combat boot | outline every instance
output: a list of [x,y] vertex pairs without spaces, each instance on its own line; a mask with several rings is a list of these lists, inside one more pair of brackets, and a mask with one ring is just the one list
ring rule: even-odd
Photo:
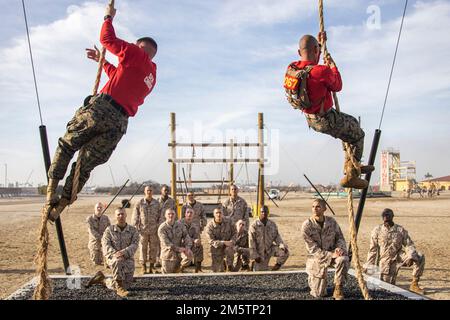
[[116,291],[117,295],[124,298],[124,297],[128,297],[129,293],[123,286],[123,281],[121,280],[117,280],[116,283]]
[[415,293],[422,295],[425,293],[424,289],[420,288],[419,283],[419,278],[413,278],[412,282],[410,286],[409,290]]
[[333,294],[333,298],[336,300],[344,300],[344,295],[342,291],[342,286],[340,284],[336,284],[335,287]]
[[350,177],[346,176],[340,181],[340,185],[345,188],[362,189],[364,189],[368,187],[368,182],[365,180],[358,177]]
[[272,267],[271,271],[277,271],[281,268],[281,264],[277,263]]
[[244,265],[243,264],[240,270],[241,271],[250,271],[250,266],[247,264]]
[[361,170],[357,164],[357,168],[354,167],[352,162],[350,158],[346,156],[345,160],[344,169],[345,175],[343,179],[341,179],[340,183],[342,187],[346,188],[363,189],[367,188],[368,184],[368,182],[367,181],[360,178]]
[[88,288],[95,284],[100,284],[105,287],[106,287],[105,277],[103,273],[100,271],[98,271],[89,281],[85,287]]
[[142,263],[141,266],[141,272],[143,275],[147,274],[147,267],[145,263]]
[[203,272],[201,266],[201,262],[196,262],[195,265],[195,273]]
[[56,206],[52,208],[49,212],[48,219],[53,222],[57,221],[56,220],[59,216],[70,203],[70,200],[66,198],[62,197],[59,201]]
[[155,269],[154,264],[155,263],[150,263],[149,269],[148,273],[150,274],[154,273],[154,267]]

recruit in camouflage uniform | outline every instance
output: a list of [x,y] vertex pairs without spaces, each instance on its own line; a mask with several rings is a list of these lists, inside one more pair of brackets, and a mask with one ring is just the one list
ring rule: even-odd
[[[318,36],[319,40],[310,35],[305,35],[300,39],[298,51],[302,59],[290,64],[286,73],[284,85],[288,101],[295,109],[299,109],[304,113],[309,127],[318,132],[326,134],[349,144],[354,154],[354,159],[359,165],[363,154],[365,134],[356,118],[348,114],[338,111],[332,107],[334,103],[330,92],[339,92],[342,88],[342,79],[334,61],[329,54],[323,58],[327,65],[318,65],[321,51],[320,44],[326,41],[326,34],[321,32]],[[360,173],[367,173],[374,170],[374,166],[363,166],[359,169],[354,168],[350,158],[346,153],[344,169],[346,175],[341,181],[342,187],[364,189],[368,185],[367,181],[359,178]]]
[[160,211],[160,224],[162,224],[165,220],[165,213],[167,209],[172,209],[174,210],[176,214],[175,216],[175,220],[178,220],[177,209],[176,203],[174,199],[169,196],[169,190],[168,186],[164,185],[163,185],[161,189],[161,195],[159,199],[158,199]]
[[145,198],[141,199],[135,206],[132,218],[132,225],[136,227],[140,235],[139,248],[139,262],[140,262],[143,274],[147,273],[147,269],[146,262],[150,262],[149,272],[152,273],[154,270],[154,266],[158,252],[159,243],[158,232],[158,228],[160,224],[160,219],[159,202],[152,197],[153,192],[151,186],[146,186],[144,190]]
[[[157,44],[153,39],[146,37],[138,39],[134,45],[116,37],[112,21],[117,11],[112,6],[108,6],[105,20],[102,26],[100,41],[104,48],[117,57],[119,61],[117,67],[105,60],[103,62],[103,68],[109,79],[101,91],[93,97],[89,96],[82,107],[77,110],[73,118],[68,122],[66,133],[59,140],[57,148],[48,172],[47,200],[44,208],[50,220],[55,221],[66,206],[72,202],[72,188],[76,165],[73,164],[70,174],[66,179],[61,198],[56,195],[56,190],[58,183],[64,176],[70,162],[76,151],[85,150],[79,155],[80,173],[78,180],[78,190],[74,190],[74,194],[79,192],[89,178],[91,170],[108,160],[127,129],[129,116],[134,116],[147,95],[152,91],[156,80],[156,65],[152,60],[157,51]],[[87,49],[87,57],[97,62],[102,61],[99,49]]]
[[269,262],[271,257],[276,257],[276,263],[271,270],[274,271],[279,270],[289,257],[289,251],[287,246],[283,241],[279,233],[277,225],[273,221],[268,219],[268,207],[264,205],[261,209],[259,219],[252,222],[249,229],[249,238],[250,258],[255,261],[254,271],[267,271],[269,268]]
[[186,209],[189,208],[193,209],[194,214],[192,223],[196,225],[200,228],[200,232],[202,232],[207,224],[207,220],[205,210],[203,204],[200,202],[195,200],[193,192],[188,192],[187,197],[187,201],[182,207],[181,211],[181,215],[184,219],[185,215]]
[[192,241],[184,224],[180,221],[175,221],[175,216],[176,214],[174,210],[169,208],[165,214],[167,220],[158,227],[158,236],[160,240],[161,248],[161,252],[160,257],[162,274],[171,273],[182,272],[184,268],[188,267],[192,260],[192,252],[190,249],[192,246]]
[[201,265],[204,258],[203,250],[203,246],[201,242],[201,232],[199,227],[196,223],[195,225],[193,219],[194,214],[194,210],[188,207],[185,213],[185,217],[180,220],[184,225],[189,235],[193,242],[191,250],[193,254],[193,260],[195,267],[195,273],[201,272]]
[[313,201],[313,216],[302,223],[301,234],[305,242],[308,255],[306,266],[306,271],[308,274],[308,281],[310,289],[310,294],[315,297],[323,297],[326,295],[328,267],[332,266],[336,268],[334,279],[335,289],[333,297],[339,300],[344,298],[342,291],[342,285],[346,279],[349,266],[349,259],[347,253],[345,240],[341,230],[335,219],[324,215],[326,209],[325,202],[320,199]]
[[413,266],[412,274],[413,278],[410,288],[410,290],[420,294],[425,292],[419,287],[418,283],[423,273],[425,264],[425,256],[416,250],[415,246],[408,233],[402,226],[393,223],[393,211],[390,209],[385,209],[382,215],[391,215],[392,224],[381,224],[374,228],[371,235],[370,245],[366,264],[364,266],[366,271],[372,266],[376,266],[378,257],[380,272],[380,278],[384,281],[395,285],[396,279],[398,272],[402,266]]
[[125,209],[117,209],[115,213],[118,223],[114,225],[109,226],[105,231],[102,238],[102,245],[103,253],[110,268],[111,268],[113,277],[113,283],[119,295],[124,296],[128,295],[127,289],[132,284],[135,267],[134,256],[138,247],[139,239],[139,234],[135,227],[126,224],[126,214]]
[[249,225],[249,219],[248,206],[245,200],[238,196],[238,188],[235,184],[230,187],[230,197],[224,201],[222,205],[223,207],[223,215],[227,217],[231,220],[231,224],[235,227],[236,222],[241,219],[244,220],[247,226]]
[[103,204],[98,202],[95,206],[95,213],[87,218],[88,229],[89,235],[88,247],[91,261],[96,265],[103,265],[103,256],[101,240],[104,232],[110,224],[110,220],[107,216],[103,214]]
[[[232,239],[235,233],[235,228],[230,222],[230,220],[223,217],[222,208],[216,208],[213,213],[215,217],[206,225],[206,233],[210,247],[212,262],[212,272],[224,272],[225,268],[224,263],[226,263],[226,267],[228,271],[233,271],[234,245]],[[225,258],[227,262],[223,262]]]
[[232,239],[234,243],[234,258],[233,265],[234,271],[245,270],[249,271],[250,254],[249,243],[249,238],[247,229],[244,220],[241,219],[236,222],[236,232]]
[[[166,219],[165,217],[165,213],[167,209],[171,209],[175,210],[176,213],[175,220],[178,220],[177,207],[175,200],[169,196],[170,190],[169,192],[169,187],[166,185],[162,185],[161,189],[160,190],[161,195],[159,199],[158,200],[159,204],[160,216],[160,224],[164,223]],[[156,261],[155,265],[156,267],[160,267],[160,252],[161,254],[160,248],[160,244],[158,241],[157,248]]]

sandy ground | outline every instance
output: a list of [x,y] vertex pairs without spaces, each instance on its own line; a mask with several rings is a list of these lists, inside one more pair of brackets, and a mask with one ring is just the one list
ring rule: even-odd
[[[396,214],[395,222],[405,227],[409,232],[419,251],[426,255],[426,268],[421,284],[427,291],[427,296],[433,299],[450,299],[450,268],[448,264],[450,260],[450,193],[444,193],[436,199],[421,199],[416,195],[411,199],[405,199],[400,197],[367,199],[359,235],[360,259],[365,262],[371,229],[381,222],[380,213],[386,207],[392,208]],[[37,249],[37,235],[40,219],[40,209],[45,199],[38,198],[0,199],[0,298],[4,299],[36,274],[33,259]],[[303,221],[309,217],[312,196],[308,194],[299,194],[291,193],[281,202],[279,209],[270,203],[271,217],[278,225],[282,236],[290,248],[291,255],[283,269],[287,270],[305,269],[306,247],[300,236],[300,228]],[[97,270],[89,260],[87,245],[88,235],[85,221],[97,201],[109,202],[110,197],[102,196],[83,196],[75,204],[62,214],[62,220],[67,248],[71,265],[79,268],[83,275],[93,274]],[[51,274],[63,274],[62,262],[57,241],[55,227],[49,226],[51,242],[48,265]],[[348,222],[346,204],[346,199],[331,198],[329,202],[336,213],[336,218],[348,240]],[[396,285],[407,289],[411,278],[411,268],[404,268],[400,272]],[[210,264],[209,249],[205,251],[204,272],[210,272]],[[250,202],[255,202],[255,197],[243,196]],[[112,220],[112,209],[106,212]],[[114,203],[119,205],[121,198]]]

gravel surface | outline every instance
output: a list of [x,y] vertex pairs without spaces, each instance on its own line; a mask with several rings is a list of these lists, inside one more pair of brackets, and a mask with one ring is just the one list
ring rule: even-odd
[[[314,299],[309,293],[306,273],[278,273],[280,274],[254,275],[238,274],[222,276],[188,276],[180,277],[136,277],[135,281],[130,289],[130,295],[127,299],[146,300],[252,300],[256,298],[266,300],[309,300]],[[53,294],[51,299],[58,300],[121,300],[112,290],[96,285],[88,289],[83,287],[89,280],[84,277],[81,281],[81,289],[68,289],[66,279],[53,279]],[[345,299],[363,299],[355,277],[349,275],[348,280],[344,288]],[[406,297],[380,289],[370,291],[372,299],[387,300],[406,300]],[[323,299],[332,300],[333,275],[329,273],[328,286],[328,296]],[[32,295],[32,288],[24,292],[22,296],[15,299],[30,299]]]

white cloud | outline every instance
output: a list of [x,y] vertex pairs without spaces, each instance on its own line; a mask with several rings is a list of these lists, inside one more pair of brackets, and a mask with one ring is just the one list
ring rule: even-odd
[[[271,25],[296,19],[301,19],[317,15],[318,6],[317,1],[305,0],[279,0],[275,1],[269,0],[251,0],[247,1],[233,0],[223,1],[220,7],[216,21],[217,26],[223,28],[229,28],[235,31],[241,28],[250,27],[261,25]],[[332,10],[337,7],[352,7],[356,5],[357,1],[353,0],[348,1],[329,0],[331,1],[324,1],[324,11],[329,15],[328,9]]]
[[[114,169],[117,182],[127,179],[125,163],[135,179],[150,177],[168,183],[168,120],[170,111],[176,111],[179,127],[192,131],[196,120],[209,129],[256,128],[256,112],[264,112],[268,128],[280,129],[282,145],[280,174],[269,179],[304,182],[301,170],[319,184],[340,179],[343,155],[339,141],[309,130],[302,115],[294,112],[285,100],[281,85],[285,67],[296,55],[297,30],[310,30],[304,27],[311,19],[317,31],[317,1],[239,1],[232,0],[198,5],[179,4],[164,10],[166,4],[122,1],[117,2],[120,10],[114,26],[122,39],[136,39],[135,34],[148,30],[161,40],[158,56],[158,84],[135,118],[130,119],[129,129],[108,163],[95,169],[93,183],[111,184],[109,165]],[[441,164],[450,162],[450,153],[443,143],[421,138],[434,131],[445,137],[450,134],[447,123],[450,112],[448,108],[450,69],[446,62],[449,45],[446,33],[450,28],[450,5],[447,1],[415,2],[408,11],[384,122],[381,148],[393,146],[398,147],[407,159],[415,160],[434,175],[447,175],[449,170]],[[97,66],[84,57],[84,48],[97,42],[105,3],[90,2],[70,7],[66,16],[57,21],[30,28],[45,122],[48,126],[50,148],[54,149],[57,137],[64,133],[65,125],[85,96],[91,91]],[[399,11],[394,20],[382,20],[381,30],[368,30],[362,20],[356,25],[345,20],[332,23],[335,12],[348,10],[348,14],[365,15],[365,10],[354,12],[351,8],[362,5],[357,1],[337,1],[326,1],[330,50],[339,66],[344,80],[344,89],[339,95],[343,110],[356,116],[360,114],[367,134],[366,143],[367,157],[373,130],[378,124],[399,25]],[[25,36],[9,41],[12,46],[0,48],[0,81],[2,112],[0,162],[10,162],[10,176],[25,180],[31,169],[44,180],[37,129],[38,120],[27,47]],[[261,35],[256,26],[268,26],[272,32]],[[295,39],[287,39],[286,33],[295,34]],[[215,169],[209,168],[205,171],[214,176]],[[12,142],[4,143],[6,137],[14,137]]]

